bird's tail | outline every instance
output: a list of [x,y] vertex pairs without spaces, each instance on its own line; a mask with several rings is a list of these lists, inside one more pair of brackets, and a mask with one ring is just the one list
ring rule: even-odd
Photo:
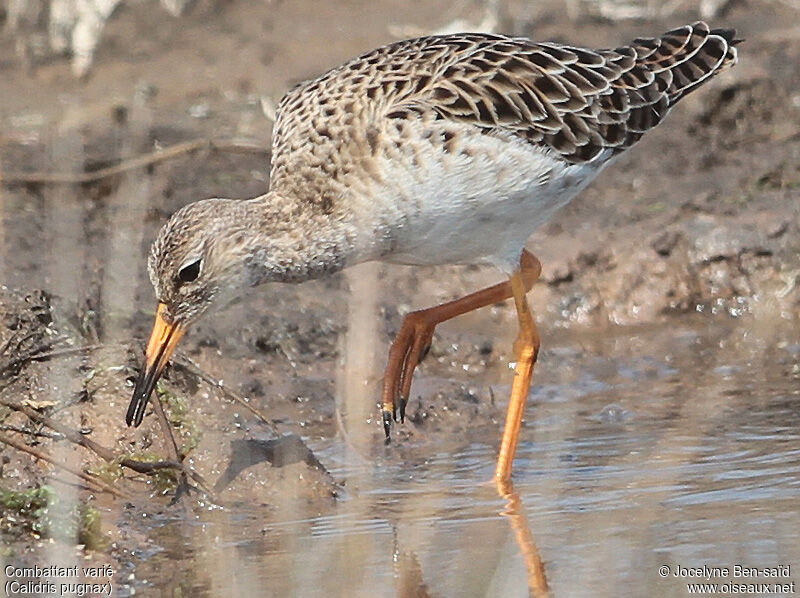
[[712,29],[703,21],[698,22],[672,30],[657,38],[638,38],[630,44],[637,54],[637,62],[655,75],[659,91],[665,92],[670,106],[717,74],[734,65],[737,60],[736,44],[743,41],[735,38],[736,33],[734,29]]

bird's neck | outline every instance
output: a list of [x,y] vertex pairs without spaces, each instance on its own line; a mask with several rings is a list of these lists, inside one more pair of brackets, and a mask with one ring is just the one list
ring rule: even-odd
[[352,238],[348,225],[315,205],[271,191],[262,196],[246,201],[247,221],[257,225],[248,227],[249,254],[245,261],[245,273],[246,283],[254,286],[263,282],[300,282],[336,272],[353,263]]

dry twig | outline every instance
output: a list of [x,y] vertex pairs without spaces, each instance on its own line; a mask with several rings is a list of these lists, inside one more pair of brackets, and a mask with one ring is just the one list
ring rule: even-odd
[[230,399],[237,402],[252,413],[270,428],[275,434],[279,434],[278,428],[274,423],[258,410],[247,402],[247,400],[225,386],[220,381],[216,380],[202,370],[193,362],[187,357],[183,355],[176,355],[173,359],[173,363],[218,390],[225,396]]
[[43,361],[55,357],[65,356],[84,353],[114,345],[91,345],[80,347],[54,348],[60,342],[65,339],[59,338],[52,341],[46,342],[25,351],[21,352],[14,358],[4,362],[0,363],[0,376],[4,375],[11,370],[24,363],[30,361]]
[[177,463],[181,463],[180,476],[176,491],[175,500],[184,495],[188,496],[190,487],[188,483],[187,473],[186,469],[182,466],[182,458],[170,424],[167,417],[158,393],[154,393],[152,400],[155,412],[156,412],[165,442],[167,446],[167,450],[173,460]]
[[0,184],[8,185],[13,184],[84,184],[94,182],[132,170],[145,167],[177,157],[181,155],[203,149],[208,149],[217,151],[270,154],[269,149],[256,145],[234,140],[215,141],[210,139],[200,139],[183,142],[139,156],[123,160],[116,165],[89,172],[72,173],[22,172],[14,172],[0,173]]
[[180,461],[168,461],[144,462],[129,458],[119,459],[112,450],[97,443],[86,436],[50,418],[27,406],[0,398],[0,404],[9,408],[22,413],[35,422],[45,425],[61,435],[68,441],[83,447],[92,452],[106,462],[118,462],[120,466],[130,469],[138,473],[149,474],[165,469],[173,469],[191,477],[209,496],[213,496],[206,480],[198,473],[188,469]]
[[[179,471],[185,484],[187,474],[208,494],[213,497],[210,487],[204,478],[198,473],[186,468],[179,460],[177,446],[171,434],[167,434],[171,441],[171,450],[173,461],[143,462],[128,458],[118,459],[117,455],[110,449],[98,444],[83,434],[64,425],[50,418],[27,406],[0,398],[0,404],[26,415],[30,420],[46,426],[63,436],[66,440],[89,450],[106,462],[118,462],[120,466],[128,468],[138,473],[149,474],[165,469],[173,469]],[[3,365],[2,371],[6,371],[11,366],[24,361],[41,361],[56,357],[69,356],[112,347],[124,347],[124,343],[116,344],[98,344],[64,348],[47,351],[49,346],[38,347],[34,353],[19,357]],[[167,421],[158,403],[159,410],[164,421]],[[10,430],[9,431],[21,432],[24,430]]]
[[98,490],[108,492],[119,498],[127,498],[125,493],[79,469],[75,468],[44,453],[26,445],[5,434],[0,431],[0,442],[10,446],[48,463],[72,474]]

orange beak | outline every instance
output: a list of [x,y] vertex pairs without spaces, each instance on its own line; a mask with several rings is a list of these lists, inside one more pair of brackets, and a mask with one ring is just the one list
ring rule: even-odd
[[126,416],[126,424],[138,427],[141,423],[148,400],[160,376],[179,341],[185,333],[185,329],[178,320],[168,325],[163,316],[167,306],[163,303],[159,303],[153,329],[145,352],[145,362],[140,372]]

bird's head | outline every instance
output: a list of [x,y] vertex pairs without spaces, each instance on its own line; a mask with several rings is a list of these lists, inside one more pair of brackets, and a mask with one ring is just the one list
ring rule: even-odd
[[251,254],[247,229],[247,201],[209,199],[190,204],[175,213],[162,228],[152,246],[148,262],[148,270],[158,301],[155,323],[145,352],[145,362],[138,377],[126,418],[128,424],[138,426],[141,422],[149,396],[178,343],[190,325],[202,316],[218,300],[220,295],[242,286],[246,261]]

